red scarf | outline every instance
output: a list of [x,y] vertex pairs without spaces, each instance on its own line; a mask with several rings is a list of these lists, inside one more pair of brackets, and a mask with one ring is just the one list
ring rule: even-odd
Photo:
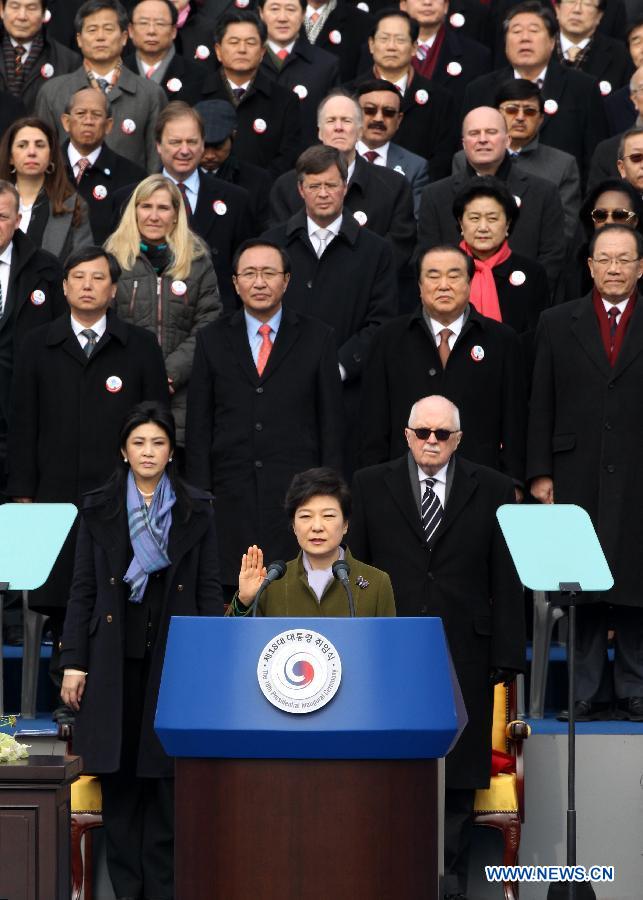
[[471,283],[470,301],[480,314],[500,322],[502,318],[497,291],[493,274],[493,268],[507,260],[512,252],[506,239],[495,254],[485,260],[475,258],[468,244],[464,240],[458,245],[466,254],[473,257],[475,266],[475,273]]
[[614,367],[621,349],[625,335],[637,298],[637,289],[635,289],[618,321],[614,337],[614,346],[610,351],[610,335],[609,318],[600,294],[594,286],[592,293],[592,300],[597,317],[602,341],[610,366]]
[[444,40],[446,28],[443,22],[436,34],[435,39],[432,45],[428,50],[425,59],[421,60],[414,55],[412,59],[412,65],[419,74],[430,80],[433,76],[438,59]]

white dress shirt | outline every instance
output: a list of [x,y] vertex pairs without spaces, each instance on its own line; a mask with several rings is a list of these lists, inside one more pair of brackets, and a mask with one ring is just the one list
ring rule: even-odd
[[434,475],[428,476],[418,465],[418,474],[421,489],[420,496],[423,497],[426,489],[426,483],[427,479],[431,478],[435,480],[433,489],[439,500],[443,508],[445,507],[446,491],[446,479],[448,463]]
[[71,315],[71,327],[78,340],[80,345],[83,350],[88,342],[88,338],[84,335],[81,334],[82,331],[89,328],[94,331],[97,336],[96,339],[97,344],[105,332],[106,328],[106,315],[104,315],[96,322],[90,326],[83,325],[75,319],[73,315]]
[[30,51],[33,42],[32,40],[19,42],[14,39],[15,38],[10,37],[10,41],[13,48],[17,47],[19,45],[23,47],[25,51],[20,58],[23,65],[26,61]]
[[564,57],[567,58],[568,49],[576,47],[582,50],[589,44],[591,38],[589,37],[578,42],[574,42],[565,37],[561,31],[560,34],[560,43],[562,52]]
[[356,145],[356,149],[360,156],[364,157],[366,153],[373,149],[378,155],[373,162],[374,165],[382,166],[386,167],[387,163],[387,158],[390,141],[377,148],[370,148],[361,140],[359,140]]
[[[625,310],[629,301],[629,298],[624,299],[624,300],[617,304],[613,304],[609,302],[602,298],[602,301],[606,312],[613,308],[618,308],[619,314],[616,318],[616,324],[618,325],[620,318],[622,314]],[[1,256],[0,259],[1,262]]]
[[[547,70],[547,66],[545,66],[539,74],[535,78],[531,79],[532,83],[539,84],[544,84],[546,76]],[[513,71],[515,79],[522,79],[526,76],[521,75],[515,68]]]
[[431,326],[434,336],[436,346],[440,346],[441,340],[438,333],[447,327],[452,333],[448,338],[449,349],[452,350],[455,343],[462,329],[464,322],[464,312],[460,317],[448,325],[444,325],[431,317],[430,320]]
[[288,44],[284,46],[277,44],[273,40],[268,40],[267,43],[268,47],[272,50],[275,55],[278,55],[281,50],[286,50],[290,54],[294,46],[295,41],[293,41]]
[[67,152],[69,161],[75,176],[78,177],[79,173],[79,161],[84,158],[88,160],[91,167],[95,163],[102,149],[102,144],[86,156],[85,156],[78,151],[70,141]]
[[[180,179],[185,186],[187,198],[193,215],[195,213],[198,200],[198,196],[200,187],[200,180],[198,166],[188,178]],[[176,185],[180,182],[164,168],[161,173]]]
[[12,257],[13,242],[10,242],[1,255],[0,253],[0,287],[2,294],[2,300],[0,306],[0,316],[4,314],[7,302],[10,272],[10,268]]
[[[317,254],[319,254],[320,246],[320,239],[317,232],[322,228],[309,217],[307,215],[307,226],[308,236]],[[324,228],[331,233],[326,239],[326,248],[330,243],[338,234],[341,227],[342,219],[341,215]]]

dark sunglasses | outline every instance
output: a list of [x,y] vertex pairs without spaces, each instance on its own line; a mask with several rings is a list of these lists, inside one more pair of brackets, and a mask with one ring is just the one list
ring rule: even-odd
[[368,105],[364,105],[362,108],[363,115],[372,116],[376,115],[379,110],[383,118],[388,119],[393,119],[399,115],[399,110],[391,107],[380,107]]
[[537,107],[527,107],[511,104],[499,106],[500,110],[512,116],[518,115],[521,111],[526,118],[533,118],[540,115],[540,109]]
[[416,436],[419,439],[426,442],[433,433],[437,441],[444,442],[448,440],[451,435],[458,433],[459,430],[452,431],[441,428],[436,429],[426,428],[409,428]]
[[595,208],[591,213],[591,217],[594,223],[601,224],[606,223],[610,217],[613,223],[626,224],[632,221],[636,216],[635,212],[622,208],[618,208],[611,210],[603,208]]
[[637,152],[624,157],[624,159],[629,159],[632,163],[637,164],[641,163],[643,160],[643,153]]

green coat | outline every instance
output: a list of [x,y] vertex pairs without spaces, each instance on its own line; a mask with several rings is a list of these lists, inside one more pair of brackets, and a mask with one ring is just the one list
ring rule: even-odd
[[[342,584],[334,579],[329,583],[320,602],[309,586],[301,552],[296,558],[288,562],[286,572],[283,578],[269,585],[261,597],[257,615],[273,617],[348,617],[348,600]],[[350,565],[350,582],[357,616],[396,616],[395,603],[391,582],[387,573],[354,559],[347,548],[344,559]],[[227,615],[235,615],[236,603],[229,606]],[[363,587],[357,583],[361,578]]]

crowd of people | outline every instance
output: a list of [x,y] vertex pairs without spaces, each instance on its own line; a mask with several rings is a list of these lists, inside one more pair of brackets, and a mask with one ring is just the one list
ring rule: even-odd
[[[109,870],[118,898],[171,898],[172,773],[152,726],[167,627],[172,613],[247,616],[268,561],[289,560],[285,577],[264,594],[258,615],[337,615],[344,599],[331,565],[342,559],[353,572],[357,615],[442,616],[470,721],[446,765],[445,897],[464,898],[474,790],[489,783],[492,687],[525,669],[524,597],[494,517],[502,502],[575,502],[589,510],[614,576],[615,587],[578,610],[577,719],[619,717],[643,722],[643,618],[638,545],[643,519],[638,473],[643,325],[637,285],[643,271],[643,2],[639,0],[359,0],[0,0],[0,487],[8,501],[70,501],[83,508],[48,581],[30,596],[30,606],[48,616],[53,639],[52,670],[64,697],[57,718],[76,718],[75,739],[88,767],[102,776]],[[613,673],[607,663],[608,634],[616,649]]]

